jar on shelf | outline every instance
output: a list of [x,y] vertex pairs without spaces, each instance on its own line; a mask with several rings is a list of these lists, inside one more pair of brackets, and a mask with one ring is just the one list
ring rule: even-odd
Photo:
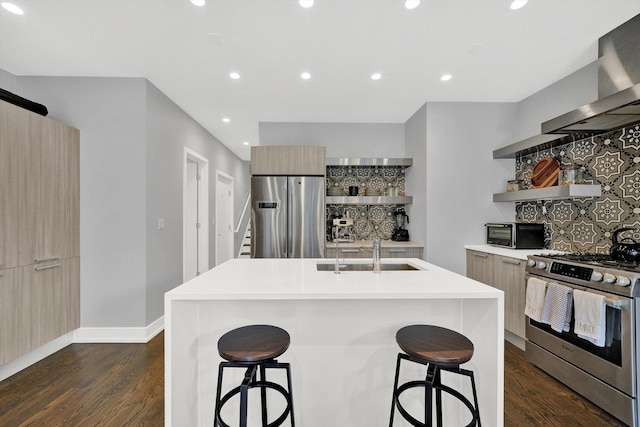
[[576,164],[566,164],[560,166],[560,169],[558,179],[558,184],[561,185],[582,184],[584,183],[582,167]]
[[507,192],[512,192],[519,191],[523,189],[523,180],[514,179],[516,180],[511,180],[507,181]]

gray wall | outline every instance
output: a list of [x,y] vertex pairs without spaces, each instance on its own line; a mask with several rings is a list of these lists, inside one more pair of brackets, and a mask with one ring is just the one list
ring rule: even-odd
[[259,137],[260,145],[290,145],[327,146],[327,157],[404,157],[404,125],[395,123],[284,123],[262,122],[259,126]]
[[[17,87],[16,77],[12,74],[0,69],[0,88],[1,88],[10,92],[16,93]],[[36,99],[32,101],[37,102]]]
[[[414,241],[422,243],[426,242],[428,220],[426,216],[427,202],[427,104],[423,104],[405,124],[405,155],[413,159],[413,167],[406,169],[405,177],[406,181],[406,193],[413,196],[413,204],[405,207],[410,218],[410,222],[408,226],[410,233],[410,238]],[[424,259],[428,258],[427,248],[425,245]]]
[[514,161],[497,161],[492,158],[492,152],[495,148],[510,143],[516,115],[516,105],[511,103],[428,103],[426,107],[427,118],[426,165],[427,182],[426,201],[427,228],[425,245],[428,261],[461,274],[465,274],[466,266],[464,245],[484,242],[484,224],[489,221],[513,221],[515,214],[512,204],[500,204],[492,202],[492,193],[503,191],[507,180],[514,176]]
[[519,102],[516,107],[518,111],[514,139],[512,143],[541,133],[541,123],[596,100],[598,95],[597,60],[564,78]]
[[[132,78],[22,77],[18,76],[15,93],[47,105],[51,117],[81,130],[81,327],[144,327],[157,319],[164,313],[163,294],[182,282],[182,177],[183,146],[187,147],[208,158],[210,166],[210,217],[215,217],[215,170],[219,169],[234,177],[235,211],[239,217],[249,188],[249,164],[238,158],[198,124],[146,79]],[[210,225],[210,267],[215,264],[215,229]],[[161,231],[156,229],[156,218],[166,218],[166,229]],[[238,250],[242,236],[240,232],[236,244]],[[5,80],[7,72],[0,75]]]

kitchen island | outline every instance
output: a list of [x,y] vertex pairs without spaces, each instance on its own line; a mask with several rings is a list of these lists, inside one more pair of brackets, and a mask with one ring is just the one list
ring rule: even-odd
[[[474,357],[464,367],[475,371],[482,423],[491,426],[503,426],[503,292],[417,259],[383,259],[383,264],[406,264],[418,270],[384,270],[380,275],[367,271],[345,271],[338,275],[330,271],[318,271],[317,264],[333,264],[329,259],[233,259],[215,268],[165,294],[165,425],[170,426],[212,426],[218,363],[222,360],[217,352],[217,339],[231,328],[252,324],[273,324],[286,329],[291,336],[291,347],[278,359],[292,364],[294,406],[297,426],[309,427],[346,426],[388,426],[396,358],[399,349],[395,341],[395,331],[409,324],[431,324],[450,328],[467,336],[475,345]],[[461,425],[467,422],[466,414],[457,406],[445,399],[445,410],[449,420],[445,425]],[[417,390],[412,394],[407,391],[407,408],[418,413],[424,405],[423,394]],[[403,364],[402,379],[425,377],[422,367]],[[443,374],[443,378],[467,396],[471,396],[469,383]],[[240,384],[242,372],[225,375],[225,389]],[[368,264],[368,259],[349,259],[347,264]],[[235,412],[231,402],[227,418],[233,422]],[[282,403],[275,396],[269,403],[277,406]],[[397,418],[395,425],[409,425]],[[276,371],[273,378],[283,382]]]

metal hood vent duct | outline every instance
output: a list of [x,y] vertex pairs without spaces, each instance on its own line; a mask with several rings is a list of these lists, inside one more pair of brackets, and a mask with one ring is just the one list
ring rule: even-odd
[[640,121],[640,15],[638,15],[599,39],[598,78],[598,100],[548,121],[542,123],[542,134],[566,134],[579,133],[596,134],[620,128],[631,124]]

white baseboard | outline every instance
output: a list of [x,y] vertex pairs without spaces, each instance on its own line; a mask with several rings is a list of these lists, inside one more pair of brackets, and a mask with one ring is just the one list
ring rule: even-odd
[[67,346],[73,343],[73,332],[70,332],[57,338],[34,350],[24,355],[1,366],[0,367],[0,381],[1,381],[32,365],[58,351]]
[[147,343],[154,337],[164,329],[164,316],[162,316],[146,327],[96,328],[80,328],[66,334],[12,361],[0,366],[0,381],[1,381],[28,367],[49,356],[67,346],[74,343]]
[[73,343],[146,343],[159,333],[164,329],[164,315],[159,318],[146,327],[116,327],[112,328],[106,327],[94,328],[86,327],[82,327],[74,331]]
[[512,333],[509,331],[505,330],[505,340],[516,346],[522,350],[523,352],[525,349],[525,339]]

